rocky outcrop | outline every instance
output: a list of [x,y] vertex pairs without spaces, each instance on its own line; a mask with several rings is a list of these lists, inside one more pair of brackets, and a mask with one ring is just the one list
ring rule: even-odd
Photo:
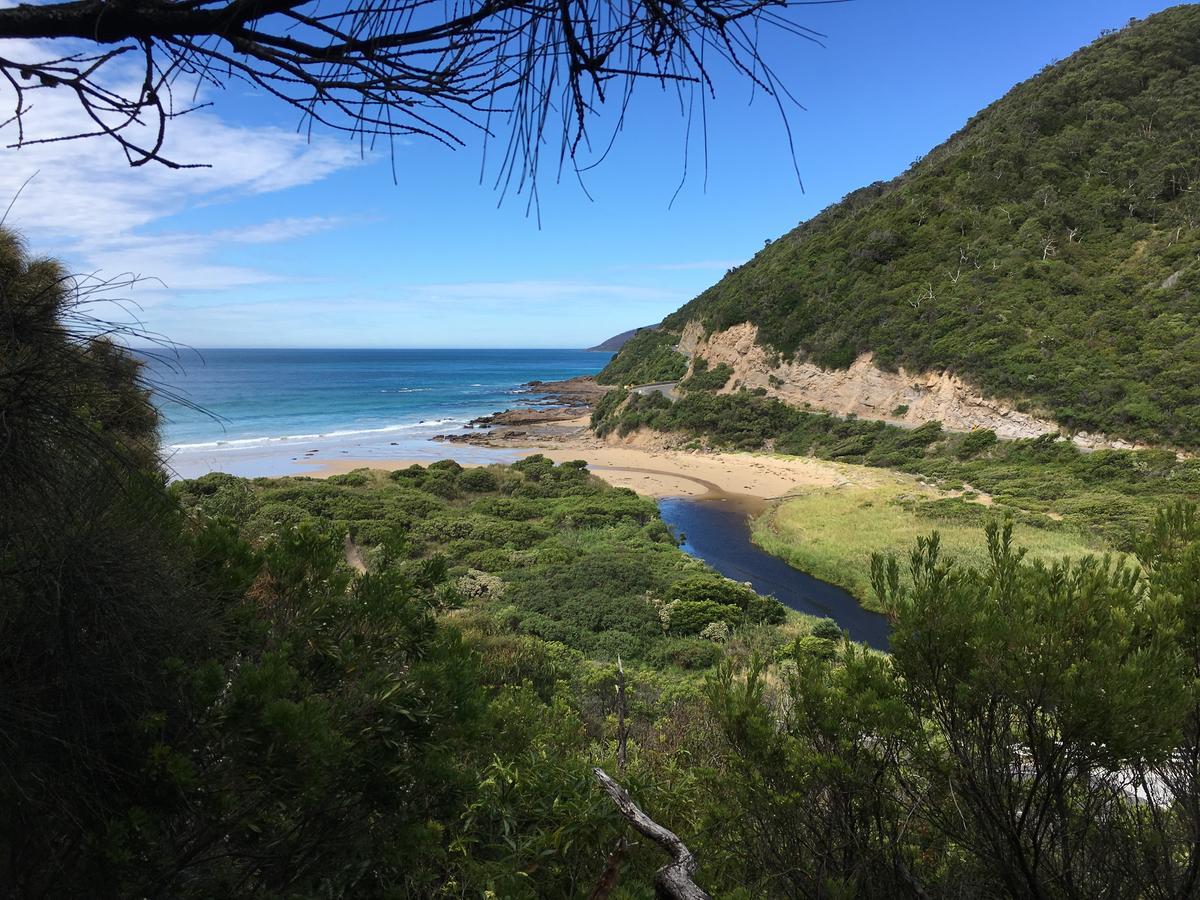
[[950,372],[911,373],[901,368],[893,373],[877,367],[870,353],[860,355],[847,370],[830,370],[805,361],[782,361],[758,342],[758,327],[747,322],[706,336],[702,325],[692,320],[683,331],[678,350],[693,358],[702,357],[712,366],[725,362],[734,372],[724,391],[763,388],[768,395],[795,406],[807,406],[845,416],[851,414],[911,428],[934,420],[950,431],[993,430],[1000,439],[1032,438],[1047,434],[1060,434],[1086,449],[1108,448],[1133,449],[1132,443],[1084,433],[1069,435],[1052,419],[1020,411],[1004,400],[984,396],[978,389]]

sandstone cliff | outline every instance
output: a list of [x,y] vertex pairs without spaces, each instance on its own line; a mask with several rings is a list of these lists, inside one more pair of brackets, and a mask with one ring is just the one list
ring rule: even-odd
[[684,327],[678,349],[691,358],[702,357],[712,366],[725,362],[734,373],[724,391],[763,388],[770,395],[792,405],[880,420],[907,427],[938,420],[948,431],[993,430],[1000,439],[1032,438],[1045,434],[1062,434],[1083,448],[1133,448],[1133,443],[1085,433],[1066,435],[1053,419],[1021,411],[1003,400],[986,397],[975,387],[950,372],[909,373],[902,368],[892,373],[874,365],[871,353],[860,355],[847,370],[828,370],[806,361],[780,361],[758,343],[758,328],[747,322],[707,336],[699,323],[693,320]]

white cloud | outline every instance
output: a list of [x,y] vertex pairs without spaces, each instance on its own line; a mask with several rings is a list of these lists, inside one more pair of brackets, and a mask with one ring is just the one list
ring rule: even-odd
[[301,290],[241,292],[229,297],[218,294],[175,298],[153,309],[153,329],[185,339],[197,347],[234,346],[585,346],[638,323],[655,322],[688,298],[684,293],[623,283],[529,280],[388,285],[366,293],[325,293],[326,284]]
[[282,274],[253,268],[224,265],[212,261],[211,257],[228,245],[282,243],[338,227],[347,221],[339,217],[315,216],[272,220],[247,226],[203,232],[172,232],[149,234],[134,232],[75,235],[73,249],[108,274],[128,273],[154,280],[140,285],[140,293],[162,291],[164,287],[172,291],[211,291],[297,279]]
[[[206,168],[174,170],[152,163],[132,169],[114,141],[103,136],[0,149],[0,211],[21,190],[7,221],[25,234],[35,251],[59,256],[75,269],[101,269],[108,275],[129,271],[162,279],[171,289],[220,289],[285,279],[281,273],[222,264],[215,258],[222,244],[284,242],[341,225],[336,217],[289,218],[197,234],[160,229],[158,222],[190,209],[311,184],[362,161],[351,142],[323,136],[307,137],[278,127],[238,125],[205,108],[169,121],[164,155],[179,162],[208,164]],[[26,139],[79,133],[85,127],[74,95],[64,89],[37,89],[27,95]],[[44,52],[31,42],[4,41],[5,56],[10,59],[31,59]],[[18,138],[15,122],[0,129],[0,142],[11,144]],[[11,108],[11,96],[0,90],[0,107]]]
[[334,216],[311,216],[307,217],[291,217],[213,233],[213,237],[222,240],[241,243],[271,243],[305,237],[338,227],[346,222],[345,218]]

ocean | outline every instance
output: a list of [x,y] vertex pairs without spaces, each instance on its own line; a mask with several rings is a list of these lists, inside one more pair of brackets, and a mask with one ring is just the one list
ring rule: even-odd
[[[540,398],[522,386],[531,380],[550,381],[599,372],[612,354],[577,350],[215,350],[185,351],[178,360],[143,354],[163,418],[162,444],[172,470],[183,478],[218,470],[245,476],[303,473],[305,464],[343,457],[436,460],[450,455],[449,448],[428,440],[436,434],[459,432],[470,419],[516,405],[536,404]],[[455,445],[455,458],[502,462],[516,457],[512,452]]]

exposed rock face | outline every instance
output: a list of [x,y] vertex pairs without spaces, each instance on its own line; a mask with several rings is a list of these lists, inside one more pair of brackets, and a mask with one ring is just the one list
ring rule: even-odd
[[[747,322],[705,337],[702,325],[692,320],[683,331],[678,349],[690,357],[704,357],[711,367],[725,362],[734,373],[724,391],[763,388],[770,395],[794,406],[809,406],[844,416],[850,414],[909,427],[937,420],[949,431],[993,430],[1000,439],[1030,438],[1050,433],[1066,435],[1054,420],[1019,411],[1002,400],[983,396],[979,390],[952,373],[885,371],[874,365],[871,353],[860,355],[847,370],[829,370],[805,361],[777,361],[758,342],[758,327]],[[1082,433],[1070,436],[1073,442],[1084,448],[1133,448],[1132,443]]]
[[531,381],[523,386],[542,396],[546,400],[566,404],[584,405],[593,403],[609,391],[612,387],[598,384],[592,376],[581,376],[559,381]]

